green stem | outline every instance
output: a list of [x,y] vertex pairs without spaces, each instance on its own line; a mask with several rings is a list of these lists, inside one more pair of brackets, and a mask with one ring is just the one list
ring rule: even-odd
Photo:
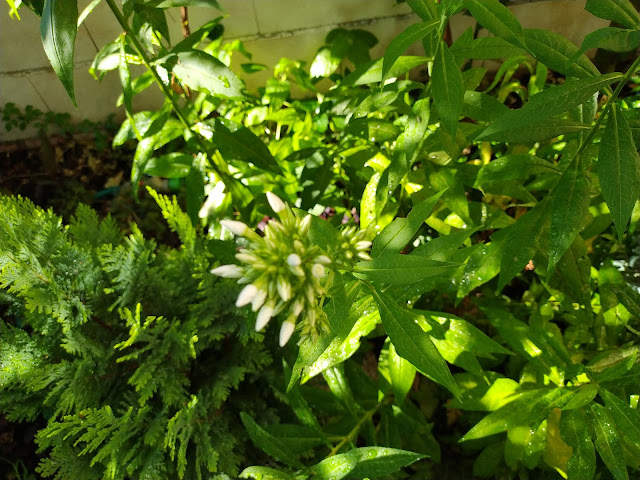
[[207,156],[210,161],[209,163],[212,169],[221,179],[234,198],[238,201],[242,207],[248,204],[252,196],[246,187],[229,175],[225,173],[226,165],[222,166],[218,165],[215,160],[216,159],[215,152],[211,151],[210,145],[207,144],[198,133],[193,130],[192,126],[185,115],[169,87],[164,83],[154,67],[151,64],[151,60],[144,49],[141,43],[128,24],[123,15],[116,5],[115,0],[105,0],[123,30],[126,34],[127,39],[136,51],[160,88],[166,97],[171,103],[173,109],[184,126],[193,136],[201,149]]
[[598,129],[608,114],[612,107],[612,105],[616,100],[625,84],[628,82],[631,77],[640,66],[640,55],[629,68],[614,90],[613,94],[609,97],[601,115],[598,118],[594,126],[581,144],[576,154],[576,158],[583,152],[593,139]]
[[373,415],[378,411],[380,407],[388,401],[388,397],[384,396],[378,403],[374,408],[366,412],[363,416],[348,434],[331,450],[327,456],[327,458],[332,456],[338,453],[343,446],[354,438],[357,434],[364,423],[372,418]]

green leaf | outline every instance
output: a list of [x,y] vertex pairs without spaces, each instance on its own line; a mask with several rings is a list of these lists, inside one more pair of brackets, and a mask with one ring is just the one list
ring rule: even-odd
[[486,59],[500,59],[523,55],[526,52],[521,48],[516,46],[499,37],[482,37],[473,40],[468,44],[460,44],[454,43],[450,50],[453,55],[458,58],[483,60]]
[[575,63],[571,63],[568,61],[574,57],[578,49],[570,40],[558,33],[547,30],[537,29],[525,29],[525,37],[528,52],[537,60],[553,70],[564,74],[569,77],[586,78],[600,75],[599,71],[585,55],[581,55]]
[[360,347],[361,339],[373,331],[380,321],[379,314],[374,308],[372,311],[373,300],[371,296],[365,296],[356,301],[345,323],[349,325],[353,325],[350,332],[346,336],[341,333],[335,336],[327,348],[322,353],[312,364],[304,369],[301,381],[303,383],[327,369],[342,363],[356,353]]
[[176,53],[184,51],[189,51],[193,49],[206,39],[210,32],[219,24],[223,17],[219,17],[215,19],[207,22],[195,31],[194,31],[186,38],[175,45],[171,51],[172,53]]
[[[476,132],[482,136],[482,141],[489,141],[502,142],[514,144],[527,144],[554,138],[560,135],[566,135],[574,133],[585,132],[591,129],[591,125],[572,121],[572,120],[560,118],[551,118],[527,125],[526,128],[518,127],[513,128],[507,127],[500,131],[486,135],[486,131]],[[470,139],[477,139],[478,137]]]
[[517,46],[525,48],[524,32],[520,23],[507,7],[494,0],[465,0],[464,4],[469,10],[475,19],[485,28],[498,37],[500,37]]
[[303,454],[325,443],[325,440],[320,433],[319,426],[313,427],[295,424],[272,424],[267,427],[266,430],[285,445],[295,454]]
[[380,354],[378,363],[379,385],[383,378],[390,386],[390,390],[394,395],[394,401],[396,405],[401,405],[414,382],[416,371],[415,367],[408,361],[397,354],[395,347],[388,337]]
[[302,344],[299,350],[297,358],[292,370],[292,374],[286,391],[289,391],[298,382],[303,368],[308,367],[318,360],[325,350],[329,348],[333,341],[342,342],[350,333],[359,316],[349,316],[350,309],[360,290],[359,283],[350,283],[345,285],[342,280],[336,279],[335,282],[336,288],[331,293],[333,298],[323,309],[327,317],[330,328],[330,333],[321,336],[316,342],[308,341]]
[[548,268],[548,277],[552,272],[554,267],[570,246],[584,225],[588,212],[590,200],[590,188],[589,181],[581,168],[579,158],[574,158],[553,191],[551,202],[551,223],[549,259]]
[[640,196],[640,160],[629,125],[625,117],[620,112],[615,103],[610,111],[600,145],[597,170],[603,196],[612,215],[614,224],[619,237],[621,238],[625,230],[636,202]]
[[407,0],[407,3],[414,12],[424,21],[428,21],[437,18],[438,12],[435,3],[430,0]]
[[403,132],[398,136],[393,149],[393,160],[390,166],[389,190],[394,190],[404,176],[410,171],[420,152],[425,140],[429,133],[428,127],[430,116],[430,102],[428,98],[424,98],[416,101],[413,106],[411,114],[408,119]]
[[595,447],[603,461],[613,476],[615,480],[628,480],[628,475],[620,437],[618,432],[615,427],[615,423],[611,414],[608,409],[599,404],[595,403],[589,407],[594,420],[592,424],[596,434]]
[[437,50],[432,69],[431,84],[434,104],[443,124],[454,139],[455,137],[458,121],[462,110],[464,94],[464,90],[461,72],[454,58],[445,42],[440,42]]
[[77,0],[45,0],[40,23],[40,30],[41,38],[45,52],[56,74],[62,83],[73,103],[77,108],[74,89],[74,48],[77,31],[78,11]]
[[562,85],[544,90],[532,96],[529,101],[521,109],[511,110],[502,116],[475,138],[478,140],[485,139],[494,133],[526,126],[548,119],[558,114],[563,113],[578,105],[586,102],[596,92],[622,77],[620,73],[611,73],[594,78],[571,80],[566,82]]
[[603,399],[607,408],[608,408],[616,423],[620,432],[624,432],[625,438],[640,448],[640,413],[618,397],[612,393],[602,388],[600,391],[600,395]]
[[506,284],[517,274],[523,269],[534,256],[536,252],[536,238],[542,234],[544,224],[547,218],[548,203],[545,199],[528,212],[518,219],[515,224],[508,227],[508,233],[505,239],[501,261],[501,265],[498,283],[498,291],[501,291]]
[[513,400],[494,412],[486,416],[461,438],[460,442],[478,439],[506,431],[519,426],[528,426],[543,419],[553,407],[562,405],[568,395],[561,387],[550,390],[540,389],[517,394]]
[[258,466],[246,467],[240,474],[239,478],[245,479],[264,480],[293,480],[296,478],[286,473],[271,468]]
[[463,115],[475,120],[486,122],[492,122],[509,111],[508,107],[496,99],[496,98],[481,92],[471,91],[466,91],[464,95],[464,101],[462,109]]
[[248,415],[244,412],[240,413],[242,422],[249,436],[254,444],[266,453],[276,459],[292,467],[299,469],[304,469],[304,466],[286,446],[279,440],[261,427]]
[[355,468],[350,472],[349,477],[357,479],[368,478],[374,479],[385,477],[421,459],[426,457],[426,455],[409,451],[390,448],[372,446],[351,450],[358,452],[359,458]]
[[358,278],[366,280],[398,285],[405,285],[415,283],[427,278],[437,275],[448,273],[453,273],[460,265],[456,263],[446,262],[442,262],[418,256],[395,254],[389,253],[384,255],[377,257],[370,261],[360,261],[354,268],[353,274]]
[[595,381],[599,382],[612,381],[618,379],[632,368],[636,360],[639,348],[635,345],[628,348],[618,348],[610,351],[602,352],[591,360],[587,367],[593,376]]
[[340,233],[330,222],[314,215],[311,215],[311,224],[309,230],[309,234],[311,241],[322,249],[327,250],[338,243],[339,239]]
[[278,174],[283,174],[277,162],[261,139],[254,134],[250,129],[230,123],[229,121],[228,126],[220,120],[216,119],[214,129],[212,133],[212,139],[219,151],[226,160],[235,160],[250,163],[261,169]]
[[[382,82],[383,58],[370,62],[359,67],[343,79],[339,84],[345,86],[355,86]],[[427,57],[417,56],[400,56],[392,66],[387,73],[387,78],[399,77],[414,68],[425,64],[430,61]]]
[[572,410],[570,411],[563,411],[560,423],[560,430],[563,441],[573,448],[573,452],[567,463],[566,473],[568,478],[574,479],[585,479],[594,477],[596,466],[596,459],[594,446],[591,438],[587,421],[582,410]]
[[239,99],[244,98],[244,85],[226,65],[216,58],[201,50],[188,50],[190,51],[176,53],[177,62],[173,67],[173,71],[180,80],[189,87],[194,90],[207,92],[215,96],[221,96],[226,98]]
[[482,167],[478,173],[474,186],[476,187],[491,183],[500,182],[508,182],[514,180],[524,180],[533,175],[542,174],[559,174],[558,168],[554,164],[530,154],[510,154],[491,161]]
[[219,10],[224,12],[224,9],[220,5],[217,0],[142,0],[142,3],[150,7],[160,8],[183,7],[206,7],[215,8]]
[[443,190],[415,205],[409,213],[406,218],[397,218],[382,231],[375,239],[372,246],[371,256],[375,258],[385,253],[398,253],[408,244],[430,214],[439,199],[446,190]]
[[439,24],[439,20],[432,20],[430,21],[411,25],[402,32],[393,38],[386,50],[383,60],[381,80],[383,82],[388,78],[388,74],[391,68],[405,51],[413,44],[420,40],[425,36]]
[[428,335],[416,322],[415,316],[407,310],[397,305],[393,299],[384,293],[380,293],[374,290],[374,296],[380,312],[381,319],[386,331],[395,347],[398,354],[413,364],[421,373],[444,386],[456,396],[460,394],[459,390],[444,360],[430,340]]
[[566,405],[562,409],[563,411],[568,410],[576,409],[584,406],[592,402],[598,392],[598,387],[593,384],[587,384],[581,386],[574,390],[574,394]]
[[631,30],[612,27],[605,27],[589,34],[585,37],[580,48],[579,53],[574,56],[570,61],[574,61],[577,57],[592,48],[600,48],[608,51],[619,52],[626,52],[634,50],[640,46],[640,30]]
[[594,15],[601,18],[613,21],[628,28],[640,28],[640,16],[633,5],[629,0],[587,0],[585,9]]
[[494,234],[491,242],[482,246],[477,250],[472,253],[466,265],[459,284],[456,296],[458,301],[467,296],[471,291],[493,279],[500,271],[500,266],[503,255],[504,241],[504,235],[499,240],[500,235]]
[[138,134],[138,133],[133,115],[133,110],[132,101],[133,95],[130,70],[125,53],[126,38],[123,33],[119,38],[120,53],[119,62],[119,73],[123,94],[123,101],[127,116],[135,133]]
[[182,178],[188,175],[190,169],[193,163],[193,156],[183,153],[176,152],[156,157],[150,158],[144,167],[144,173],[154,176],[168,178]]

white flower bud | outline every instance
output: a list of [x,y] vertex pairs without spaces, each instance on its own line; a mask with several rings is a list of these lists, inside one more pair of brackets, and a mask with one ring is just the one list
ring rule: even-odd
[[283,302],[287,302],[291,297],[291,286],[287,280],[282,277],[278,277],[277,282],[277,290]]
[[285,321],[282,325],[280,332],[279,339],[279,346],[284,347],[290,339],[294,331],[295,327],[295,323],[287,321]]
[[312,267],[311,271],[312,275],[316,278],[321,278],[325,276],[325,269],[323,265],[319,263],[315,263]]
[[279,213],[285,209],[286,207],[285,203],[281,200],[278,196],[271,192],[266,192],[267,199],[272,209],[275,213]]
[[372,244],[372,242],[370,241],[358,241],[355,246],[357,250],[366,250],[370,248]]
[[250,231],[246,224],[239,221],[231,220],[221,220],[220,223],[221,225],[234,234],[240,236],[244,236]]
[[291,253],[287,258],[287,264],[291,267],[296,267],[300,266],[302,261],[299,255],[295,253]]
[[299,266],[294,266],[296,267],[290,267],[291,272],[295,275],[299,277],[305,277],[305,273],[303,269]]
[[297,318],[303,310],[304,304],[302,300],[296,300],[293,305],[291,311],[292,317]]
[[269,322],[273,315],[274,309],[272,305],[266,303],[260,310],[257,316],[255,327],[255,330],[258,331],[262,330]]
[[321,255],[315,258],[315,262],[327,265],[331,264],[332,261],[331,260],[328,256],[324,255]]
[[258,289],[258,291],[254,297],[251,302],[252,310],[254,312],[261,308],[264,303],[266,299],[267,295],[267,290],[265,289]]
[[307,214],[301,221],[299,227],[299,231],[301,235],[306,235],[309,229],[310,225],[312,219],[310,214]]
[[363,252],[359,252],[357,257],[364,261],[369,261],[373,259],[367,254]]
[[235,265],[223,265],[218,267],[211,270],[212,274],[225,278],[242,278],[244,271],[241,266]]
[[198,214],[199,218],[206,218],[214,213],[215,209],[221,205],[225,198],[224,191],[225,187],[224,183],[220,181],[214,187],[209,194],[206,201],[201,208]]
[[241,291],[236,301],[236,306],[241,307],[245,306],[251,302],[258,293],[258,288],[253,284],[249,284],[244,287]]
[[307,284],[305,291],[306,296],[309,303],[311,304],[315,303],[315,299],[316,295],[315,291],[312,285],[311,284]]
[[236,259],[243,263],[257,263],[260,259],[255,255],[246,250],[243,250],[235,255]]

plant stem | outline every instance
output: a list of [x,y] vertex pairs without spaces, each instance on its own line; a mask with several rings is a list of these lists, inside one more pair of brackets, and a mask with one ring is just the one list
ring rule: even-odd
[[629,68],[616,87],[613,93],[608,100],[601,114],[596,121],[594,126],[581,144],[575,156],[578,157],[590,143],[595,135],[598,129],[611,109],[611,105],[615,102],[622,89],[631,77],[640,66],[640,56],[638,56],[634,62]]
[[206,154],[212,169],[221,179],[236,201],[243,207],[251,201],[252,196],[245,186],[225,172],[227,165],[219,166],[213,158],[216,158],[210,147],[192,127],[169,87],[163,82],[156,70],[151,64],[151,60],[137,37],[128,25],[126,20],[117,6],[114,0],[105,0],[132,45],[164,94],[170,101],[173,109],[185,128],[192,134],[202,151]]
[[388,397],[385,395],[378,403],[374,408],[366,412],[363,416],[348,434],[331,450],[327,456],[327,458],[337,454],[344,445],[355,437],[364,423],[369,420],[378,411],[380,407],[388,401]]

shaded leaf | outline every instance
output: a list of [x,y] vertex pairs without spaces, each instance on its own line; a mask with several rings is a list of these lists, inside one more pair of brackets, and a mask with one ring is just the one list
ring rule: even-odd
[[603,196],[611,213],[618,236],[621,238],[625,230],[636,202],[640,196],[640,157],[637,151],[628,122],[614,103],[609,113],[606,126],[600,145],[597,171]]
[[45,0],[40,22],[40,31],[42,43],[46,54],[56,74],[62,83],[74,105],[77,107],[74,89],[74,48],[77,31],[78,9],[77,0]]
[[588,213],[590,198],[590,187],[588,179],[582,171],[580,159],[575,157],[564,173],[552,193],[551,208],[551,223],[548,271],[549,277],[556,264],[564,254],[578,235],[583,226]]
[[388,74],[391,68],[405,51],[410,46],[424,37],[439,24],[439,20],[432,20],[430,21],[411,25],[395,37],[389,44],[384,54],[382,68],[381,81],[383,82],[388,78]]
[[574,410],[570,411],[564,411],[561,418],[560,428],[562,439],[573,448],[573,452],[567,463],[567,469],[566,471],[568,478],[593,478],[595,473],[596,463],[595,451],[593,443],[591,439],[588,425],[585,417],[581,410]]
[[594,420],[592,424],[596,434],[595,447],[603,461],[613,476],[615,480],[628,480],[628,475],[620,437],[615,427],[615,423],[608,409],[599,404],[595,403],[590,406],[590,410]]
[[[382,77],[383,59],[379,59],[368,63],[357,68],[343,79],[340,84],[346,86],[352,85],[355,86],[382,82]],[[387,72],[387,78],[399,77],[414,68],[421,65],[425,64],[430,60],[426,57],[418,56],[400,56]]]
[[431,83],[433,99],[434,104],[443,124],[449,133],[455,138],[456,131],[463,104],[464,90],[461,72],[454,58],[445,42],[440,42],[435,57],[432,70]]
[[640,448],[640,413],[618,397],[604,388],[600,390],[600,395],[603,399],[617,425],[620,432],[624,432],[624,436],[631,442]]
[[585,9],[594,15],[601,18],[613,21],[628,28],[640,28],[640,17],[632,3],[628,0],[587,0]]
[[246,429],[248,434],[252,441],[256,446],[275,459],[295,468],[301,469],[305,467],[286,446],[279,440],[261,427],[248,415],[244,412],[241,412],[240,415],[242,422]]
[[521,24],[509,9],[495,0],[465,0],[464,4],[479,23],[493,34],[506,40],[513,44],[523,48],[525,47],[524,33]]
[[459,396],[459,390],[444,360],[431,341],[428,336],[416,322],[413,314],[407,310],[397,305],[393,299],[386,294],[374,291],[374,296],[380,312],[381,319],[386,331],[395,347],[398,354],[410,362],[425,375],[444,386],[455,395]]
[[475,138],[479,140],[484,139],[497,132],[527,126],[565,112],[576,106],[586,102],[596,92],[622,77],[620,73],[612,73],[593,78],[573,80],[569,80],[562,85],[544,90],[532,96],[529,101],[521,109],[511,110],[502,116]]

